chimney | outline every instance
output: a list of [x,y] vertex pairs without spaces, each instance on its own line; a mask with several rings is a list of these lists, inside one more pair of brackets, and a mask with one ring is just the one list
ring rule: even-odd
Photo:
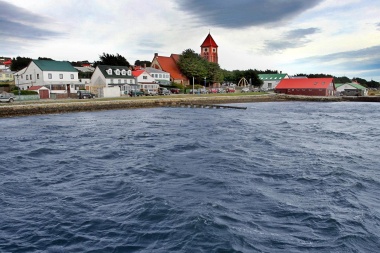
[[154,56],[155,58],[158,57],[158,53],[155,53]]

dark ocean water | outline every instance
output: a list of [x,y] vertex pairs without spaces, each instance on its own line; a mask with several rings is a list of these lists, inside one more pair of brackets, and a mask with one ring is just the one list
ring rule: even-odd
[[172,108],[162,108],[89,112],[0,119],[1,130],[0,165],[0,252],[346,252],[380,252],[380,103],[349,103],[277,102],[242,104],[248,110]]

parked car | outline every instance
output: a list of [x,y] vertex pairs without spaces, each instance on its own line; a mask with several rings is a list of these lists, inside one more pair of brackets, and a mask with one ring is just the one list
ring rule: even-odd
[[126,94],[132,97],[141,96],[145,95],[143,91],[139,90],[130,90],[132,91],[127,92],[129,91],[125,91],[125,95]]
[[166,89],[168,88],[163,88],[161,87],[159,88],[158,89],[158,95],[170,95],[171,94],[170,90]]
[[245,93],[250,92],[249,88],[244,88],[240,91],[243,93]]
[[235,88],[231,87],[229,87],[225,89],[226,93],[234,93],[235,92]]
[[145,91],[144,89],[144,94],[147,96],[151,96],[158,95],[157,91],[156,91],[152,89],[146,89]]
[[14,94],[12,93],[11,93],[4,92],[0,93],[0,102],[5,102],[12,103],[15,99]]
[[218,93],[218,89],[214,88],[210,88],[212,89],[209,89],[209,93]]
[[79,90],[78,92],[77,90],[77,95],[79,99],[86,99],[86,98],[88,99],[95,98],[95,94],[94,94],[87,90]]
[[179,94],[180,93],[180,89],[178,88],[172,88],[171,87],[170,92],[174,94]]

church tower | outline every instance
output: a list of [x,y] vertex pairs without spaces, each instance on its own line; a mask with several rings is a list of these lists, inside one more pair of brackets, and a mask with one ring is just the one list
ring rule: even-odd
[[218,46],[215,42],[210,33],[209,33],[205,40],[204,41],[201,46],[201,57],[205,58],[207,61],[211,62],[218,63]]

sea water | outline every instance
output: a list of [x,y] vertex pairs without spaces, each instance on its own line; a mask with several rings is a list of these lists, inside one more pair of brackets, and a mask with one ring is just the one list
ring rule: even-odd
[[339,102],[335,103],[295,102],[244,103],[233,106],[247,106],[247,110],[191,108],[159,108],[72,113],[0,119],[1,132],[0,151],[0,252],[380,252],[380,132],[379,103]]

